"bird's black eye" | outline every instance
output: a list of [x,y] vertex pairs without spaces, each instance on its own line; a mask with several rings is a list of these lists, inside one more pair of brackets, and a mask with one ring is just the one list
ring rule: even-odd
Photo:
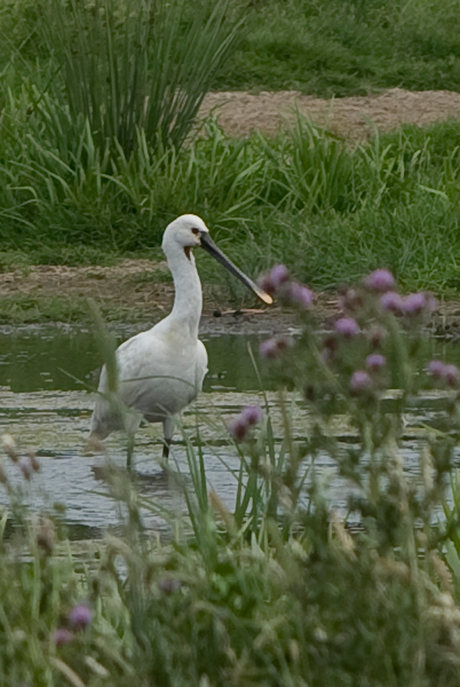
[[192,233],[196,235],[200,234],[200,230],[199,229],[194,227],[194,228],[191,229]]

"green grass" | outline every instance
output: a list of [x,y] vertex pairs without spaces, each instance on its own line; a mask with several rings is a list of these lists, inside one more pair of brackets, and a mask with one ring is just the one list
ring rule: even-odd
[[382,88],[401,87],[412,90],[443,89],[458,91],[460,86],[460,4],[458,0],[413,2],[405,0],[288,0],[284,3],[273,0],[257,0],[253,4],[250,29],[236,53],[215,81],[215,88],[247,89],[260,88],[272,90],[295,89],[325,97],[355,95],[364,95]]
[[[232,513],[208,487],[202,449],[184,436],[190,478],[171,473],[187,504],[187,518],[161,511],[171,526],[172,541],[166,546],[142,529],[142,508],[159,514],[156,499],[139,495],[124,471],[108,469],[109,488],[126,515],[118,530],[87,563],[73,556],[60,511],[47,502],[40,516],[30,517],[22,501],[35,479],[26,446],[20,456],[7,438],[5,464],[0,463],[0,484],[8,500],[0,521],[0,683],[6,687],[124,687],[128,684],[138,687],[457,687],[460,681],[459,607],[460,590],[459,485],[455,472],[460,417],[458,383],[449,389],[428,377],[416,335],[417,317],[402,323],[378,307],[376,296],[365,292],[357,317],[364,334],[377,319],[388,335],[379,344],[391,370],[371,378],[365,391],[352,391],[350,376],[372,349],[369,339],[327,341],[308,313],[299,313],[303,333],[273,367],[274,379],[295,389],[306,406],[304,440],[293,438],[284,391],[280,392],[284,423],[282,441],[275,441],[269,412],[245,443],[227,447],[238,454],[240,469],[227,475],[239,486]],[[164,226],[180,212],[202,214],[222,246],[247,273],[256,274],[276,262],[286,262],[294,275],[316,287],[327,288],[358,280],[373,267],[390,266],[404,289],[429,288],[454,295],[460,288],[460,124],[452,121],[423,130],[410,126],[354,147],[300,119],[291,135],[232,141],[211,122],[205,137],[180,145],[149,131],[139,119],[122,145],[120,109],[115,108],[114,129],[101,135],[107,112],[74,107],[70,97],[92,90],[95,102],[107,84],[104,60],[81,91],[75,74],[88,57],[85,50],[67,52],[67,82],[57,68],[56,39],[40,30],[49,3],[6,0],[0,4],[0,264],[3,270],[18,264],[25,274],[32,264],[114,264],[124,255],[157,255]],[[459,2],[305,1],[254,0],[239,47],[213,79],[216,87],[298,87],[308,92],[342,95],[390,86],[459,88]],[[447,411],[439,411],[421,443],[417,478],[402,471],[401,434],[408,398],[440,386],[448,401]],[[10,322],[50,319],[78,320],[88,316],[86,303],[59,297],[18,296],[0,299],[0,316]],[[353,489],[345,508],[361,528],[352,537],[330,505],[330,483],[315,461],[326,454]],[[342,446],[329,432],[336,401],[345,403],[356,434],[354,444]],[[86,629],[72,625],[70,610],[84,601],[94,614]],[[388,414],[378,395],[394,379],[403,391]],[[129,23],[120,22],[119,34],[97,34],[107,56],[106,38],[133,38]],[[206,280],[222,280],[222,274],[204,255],[199,267]],[[69,643],[56,647],[55,630],[69,630]],[[183,9],[208,19],[205,2]],[[99,326],[101,352],[113,349]],[[186,35],[187,21],[177,34],[164,32],[175,40]],[[187,67],[204,57],[198,46]],[[106,317],[124,318],[122,310],[103,312]],[[93,5],[81,3],[77,11],[92,11]],[[65,33],[76,16],[65,16]],[[454,499],[447,498],[450,475]]]
[[[123,259],[141,257],[138,253],[108,251],[98,246],[91,246],[75,243],[69,244],[54,242],[47,245],[37,242],[32,246],[26,246],[26,249],[6,249],[0,251],[0,267],[4,270],[15,267],[26,269],[32,265],[49,265],[86,266],[92,265],[109,266],[119,264]],[[154,259],[161,259],[161,249],[155,248],[141,256]]]
[[[455,295],[460,283],[459,199],[460,195],[460,124],[452,120],[426,129],[405,125],[400,132],[377,135],[371,141],[350,147],[346,142],[299,119],[292,132],[270,140],[258,135],[240,141],[229,138],[211,121],[204,137],[198,138],[181,151],[169,150],[159,156],[140,132],[137,149],[127,158],[120,148],[108,153],[103,161],[96,156],[90,164],[81,157],[81,151],[95,145],[86,126],[66,151],[67,161],[49,132],[15,106],[4,114],[5,119],[17,115],[14,135],[6,129],[0,143],[2,181],[0,185],[0,245],[5,266],[17,254],[18,261],[66,264],[110,263],[123,255],[162,255],[158,250],[165,225],[180,213],[194,211],[207,221],[215,237],[240,266],[255,276],[275,262],[286,262],[296,275],[316,287],[331,288],[355,280],[377,265],[389,266],[407,288],[428,288]],[[206,280],[223,280],[221,270],[204,256],[199,261]]]
[[[46,322],[91,323],[91,318],[88,308],[88,296],[76,293],[63,296],[57,294],[51,295],[30,295],[16,294],[5,296],[0,296],[0,323],[7,324],[40,323]],[[157,309],[154,302],[149,308],[147,313],[144,305],[134,305],[121,299],[117,301],[97,302],[105,321],[114,322],[146,323],[165,314],[163,309]],[[151,279],[138,282],[133,280],[133,290],[138,283],[145,283]]]
[[[431,89],[460,90],[460,0],[424,0],[420,2],[401,0],[285,0],[232,0],[233,14],[244,19],[245,30],[240,31],[238,49],[225,60],[212,82],[214,89],[297,89],[327,97],[364,94],[384,88],[399,87],[422,90]],[[0,60],[8,74],[11,83],[17,82],[22,74],[36,71],[36,60],[47,61],[47,43],[37,27],[46,12],[47,2],[38,4],[26,0],[16,3],[4,0],[0,8],[0,14],[3,37]],[[185,17],[193,16],[193,4],[186,1],[184,5]]]

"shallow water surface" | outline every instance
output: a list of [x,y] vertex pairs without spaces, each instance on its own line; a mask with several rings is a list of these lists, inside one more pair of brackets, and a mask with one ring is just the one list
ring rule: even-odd
[[[93,333],[88,329],[63,326],[41,326],[31,325],[19,327],[0,327],[0,387],[6,387],[15,393],[48,390],[68,391],[95,388],[97,384],[97,372],[102,362]],[[216,387],[242,391],[259,388],[257,377],[248,354],[248,344],[257,349],[259,337],[227,336],[220,336],[211,338],[201,337],[206,345],[209,357],[209,372],[205,381],[204,391],[211,391]],[[142,330],[124,326],[119,326],[112,331],[119,343]]]
[[[10,481],[23,488],[23,500],[37,508],[49,508],[59,502],[65,509],[65,519],[74,530],[74,537],[99,537],[107,528],[116,527],[120,521],[120,505],[111,497],[103,473],[108,461],[121,467],[125,465],[125,438],[119,434],[112,434],[106,442],[107,454],[87,454],[86,443],[97,378],[94,371],[101,363],[94,337],[89,331],[67,327],[42,326],[0,329],[0,433],[9,432],[17,439],[21,452],[36,451],[42,470],[29,482],[25,481],[17,465],[7,462],[6,467]],[[239,459],[228,443],[226,421],[248,403],[263,403],[263,395],[249,355],[248,345],[257,351],[258,337],[221,336],[205,340],[209,355],[209,370],[200,399],[183,413],[183,430],[193,443],[198,431],[201,437],[209,484],[229,507],[233,506],[236,490],[235,474],[239,467]],[[181,491],[173,478],[165,476],[158,464],[161,453],[161,426],[142,427],[137,436],[135,459],[137,487],[142,495],[175,512],[181,512],[184,507]],[[406,440],[403,451],[406,467],[410,471],[418,470],[417,447],[419,428],[427,421],[436,421],[438,399],[435,394],[407,415]],[[320,455],[316,465],[326,473],[330,472],[332,500],[338,509],[345,508],[346,491],[342,482],[334,476],[334,464],[327,455]],[[294,398],[292,403],[293,431],[296,436],[302,436],[308,424],[307,411],[302,400]],[[185,475],[189,474],[186,450],[178,430],[171,460],[172,467]],[[276,395],[263,380],[273,414],[275,434],[281,441],[282,424]],[[346,416],[336,417],[334,432],[344,438],[344,445],[353,440]],[[147,526],[163,531],[168,528],[161,519],[144,511]],[[136,332],[124,326],[114,331],[120,342]],[[0,489],[0,505],[9,501]],[[456,357],[453,350],[443,352],[449,359]]]
[[[6,462],[8,476],[12,483],[23,488],[23,500],[39,508],[51,507],[56,501],[65,507],[66,519],[69,524],[80,524],[91,537],[119,522],[118,504],[108,496],[108,489],[102,474],[108,460],[121,467],[125,465],[126,448],[124,435],[114,434],[106,441],[107,455],[88,455],[86,445],[90,419],[101,360],[93,334],[89,330],[54,326],[25,326],[0,330],[0,431],[12,434],[18,442],[21,452],[35,451],[40,459],[41,470],[29,483],[25,482],[17,466]],[[229,447],[224,421],[248,402],[261,402],[259,383],[248,352],[248,345],[258,346],[257,337],[247,338],[231,336],[205,339],[209,357],[209,370],[200,399],[187,410],[183,417],[184,430],[193,437],[200,426],[210,483],[231,506],[235,492],[235,481],[230,471],[224,468],[220,460],[230,461],[232,468],[238,469],[238,461]],[[160,425],[142,427],[137,436],[135,459],[138,487],[143,495],[153,496],[166,506],[177,510],[180,500],[179,491],[173,480],[165,477],[158,464],[162,449]],[[187,458],[179,429],[171,460],[172,467],[188,474]],[[118,343],[137,332],[131,327],[120,327],[114,330]],[[0,503],[7,503],[7,496],[0,491]],[[152,526],[162,525],[153,518]]]

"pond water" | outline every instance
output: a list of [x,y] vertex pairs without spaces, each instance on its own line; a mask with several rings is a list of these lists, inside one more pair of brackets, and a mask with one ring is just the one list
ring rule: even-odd
[[[108,528],[116,528],[120,521],[119,505],[110,496],[102,471],[108,460],[121,467],[126,463],[126,439],[120,434],[112,434],[106,442],[107,454],[88,454],[86,443],[97,378],[94,373],[101,361],[92,333],[84,329],[52,326],[0,328],[0,434],[7,432],[14,436],[22,452],[35,451],[42,467],[30,482],[26,482],[17,466],[6,460],[5,465],[11,483],[23,488],[23,501],[44,510],[60,503],[65,510],[65,519],[74,538],[98,537]],[[234,502],[239,461],[228,441],[225,426],[228,419],[248,403],[263,403],[263,395],[248,350],[249,346],[257,351],[258,337],[221,336],[204,338],[209,356],[209,372],[199,399],[183,414],[183,430],[193,441],[200,430],[209,484],[231,509]],[[136,479],[139,492],[160,505],[176,511],[183,509],[183,499],[174,480],[165,476],[158,464],[161,453],[161,426],[142,427],[137,436],[135,455]],[[434,393],[408,414],[403,453],[408,471],[418,470],[417,445],[421,425],[427,421],[436,421],[440,397]],[[184,475],[188,474],[186,451],[178,430],[171,460],[173,467]],[[298,437],[305,431],[306,408],[301,398],[292,400],[293,432]],[[282,424],[276,394],[265,378],[263,382],[272,411],[276,437],[282,438]],[[344,509],[346,493],[340,479],[331,477],[331,495],[337,508]],[[335,431],[348,444],[353,438],[345,415],[336,418]],[[164,532],[168,528],[161,519],[145,512],[146,525]],[[332,474],[335,466],[328,455],[319,457],[317,465]],[[121,326],[115,332],[120,342],[138,331]],[[455,347],[448,347],[442,354],[451,361],[460,356]],[[8,504],[8,496],[0,489],[0,504]]]

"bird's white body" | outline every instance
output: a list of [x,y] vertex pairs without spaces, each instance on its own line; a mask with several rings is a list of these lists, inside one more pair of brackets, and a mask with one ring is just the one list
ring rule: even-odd
[[[116,351],[119,389],[118,396],[124,406],[138,412],[117,412],[109,395],[107,370],[105,366],[102,371],[98,389],[99,393],[91,420],[91,435],[103,440],[112,430],[123,429],[132,435],[136,432],[143,416],[148,422],[163,422],[167,440],[172,436],[171,418],[178,413],[195,398],[201,389],[207,370],[207,353],[203,344],[197,337],[202,308],[202,290],[193,255],[188,244],[184,246],[170,226],[164,234],[163,247],[175,284],[175,300],[172,312],[152,328],[125,341]],[[202,231],[208,231],[200,218],[190,215],[185,217]]]
[[[137,414],[115,412],[108,396],[108,380],[106,367],[102,371],[98,389],[99,395],[92,417],[91,432],[103,440],[113,430],[123,429],[132,435],[138,428],[142,417],[151,422],[163,422],[177,414],[196,397],[202,386],[207,369],[207,352],[202,342],[196,338],[187,337],[173,326],[165,328],[163,320],[157,326],[126,341],[118,349],[116,354],[119,379],[119,398],[125,407],[137,410]],[[170,364],[172,354],[175,362],[173,371]]]
[[239,278],[266,303],[271,303],[271,298],[236,267],[218,248],[209,236],[209,230],[201,219],[194,215],[183,215],[171,223],[164,232],[162,246],[175,284],[175,301],[171,313],[152,328],[133,337],[121,344],[116,353],[118,380],[116,393],[110,393],[107,369],[103,368],[100,379],[97,398],[91,421],[91,437],[102,440],[113,430],[124,429],[131,439],[128,460],[129,464],[132,447],[132,439],[143,417],[150,422],[163,422],[165,445],[163,456],[167,457],[173,430],[173,418],[196,397],[201,389],[207,370],[207,353],[203,343],[197,338],[202,308],[202,290],[192,251],[195,247],[202,246]]

